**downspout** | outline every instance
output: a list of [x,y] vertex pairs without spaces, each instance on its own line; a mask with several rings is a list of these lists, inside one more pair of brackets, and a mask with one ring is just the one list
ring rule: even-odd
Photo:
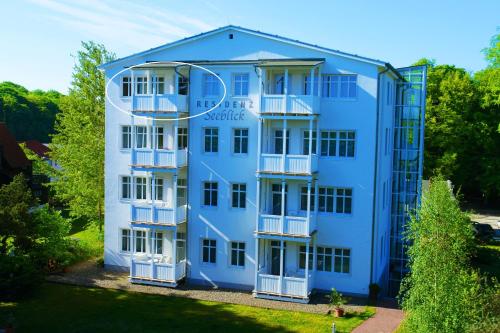
[[377,189],[378,158],[379,132],[380,102],[381,104],[381,87],[380,83],[381,75],[390,70],[387,68],[378,74],[377,79],[377,96],[376,119],[376,136],[374,170],[373,192],[372,217],[371,247],[370,273],[370,284],[373,283],[373,277],[374,255],[374,238],[376,217]]

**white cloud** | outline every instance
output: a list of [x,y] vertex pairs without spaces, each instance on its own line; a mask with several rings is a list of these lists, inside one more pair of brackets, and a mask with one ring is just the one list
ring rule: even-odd
[[95,0],[77,1],[69,2],[62,0],[29,0],[33,3],[49,11],[48,18],[64,26],[101,41],[118,41],[123,44],[139,49],[151,47],[213,28],[210,24],[196,18],[185,16],[164,8],[148,7],[130,2],[113,0],[106,2]]

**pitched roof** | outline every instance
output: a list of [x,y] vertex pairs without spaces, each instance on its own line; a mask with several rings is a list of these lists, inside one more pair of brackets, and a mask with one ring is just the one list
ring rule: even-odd
[[39,157],[44,158],[48,158],[48,152],[50,152],[50,150],[47,146],[36,140],[29,140],[25,142],[24,143],[28,149],[29,149],[38,155]]
[[243,32],[275,40],[312,49],[340,56],[374,64],[380,66],[387,67],[388,63],[384,61],[370,58],[348,53],[341,51],[324,47],[277,35],[267,33],[242,27],[232,25],[228,25],[217,29],[195,35],[169,43],[137,53],[100,65],[98,68],[103,70],[112,65],[134,57],[143,56],[165,49],[176,46],[225,31],[232,30]]
[[0,123],[0,146],[2,149],[2,157],[8,164],[12,168],[25,168],[30,166],[31,162],[26,156],[7,127],[5,123]]

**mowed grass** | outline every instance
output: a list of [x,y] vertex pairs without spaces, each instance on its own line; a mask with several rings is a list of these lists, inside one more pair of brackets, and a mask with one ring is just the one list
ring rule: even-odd
[[238,333],[253,332],[331,332],[332,320],[336,323],[337,332],[349,332],[375,313],[374,309],[369,307],[361,314],[349,314],[343,318],[335,318],[331,315],[325,315],[269,309],[165,296],[145,294],[98,288],[89,288],[47,283],[33,297],[17,302],[0,302],[0,328],[11,321],[18,332],[162,332],[234,332]]
[[86,256],[91,257],[98,257],[103,255],[104,248],[103,235],[104,234],[100,233],[97,226],[90,225],[84,229],[82,229],[70,235],[71,238],[78,240],[81,247],[85,250]]

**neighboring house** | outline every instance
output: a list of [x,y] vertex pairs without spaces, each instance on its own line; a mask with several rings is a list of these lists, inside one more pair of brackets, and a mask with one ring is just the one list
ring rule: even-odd
[[[38,172],[36,166],[33,169],[33,174],[32,187],[34,195],[43,203],[49,201],[49,190],[45,184],[49,183],[51,179],[48,175]],[[58,165],[50,159],[49,152],[50,154],[50,149],[47,144],[43,144],[36,140],[29,140],[24,143],[25,147],[29,149],[37,155],[41,159],[50,166],[55,169],[57,169]]]
[[9,131],[5,123],[0,122],[0,185],[9,184],[16,174],[22,173],[26,176],[28,180],[31,180],[32,172],[32,165],[30,160],[26,156],[21,148],[16,141],[14,136]]
[[[368,295],[370,283],[379,283],[387,294],[398,289],[405,261],[400,231],[407,218],[405,209],[417,206],[421,183],[425,88],[425,68],[418,67],[396,70],[388,63],[235,26],[228,26],[103,64],[107,83],[105,153],[105,264],[130,269],[131,282],[174,287],[185,278],[194,283],[251,290],[256,297],[307,302],[312,290],[329,290],[333,287],[348,294]],[[187,62],[214,71],[223,81],[227,90],[221,105],[209,113],[193,117],[207,111],[223,97],[223,87],[218,78],[201,69],[167,61]]]

